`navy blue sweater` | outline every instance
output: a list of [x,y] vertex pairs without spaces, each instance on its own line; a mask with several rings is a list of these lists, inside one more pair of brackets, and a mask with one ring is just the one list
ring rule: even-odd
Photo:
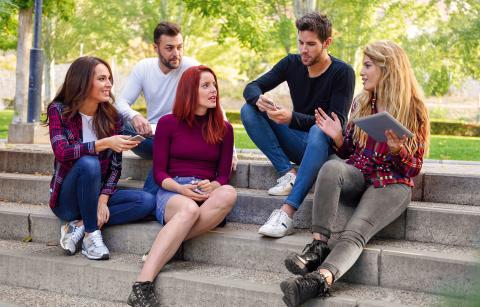
[[243,94],[247,102],[252,105],[255,105],[260,95],[271,90],[283,82],[287,80],[293,105],[293,110],[292,119],[289,127],[297,130],[308,131],[315,123],[314,110],[319,107],[323,109],[329,115],[334,111],[341,121],[344,128],[352,101],[354,89],[355,81],[354,71],[351,66],[340,60],[330,56],[332,62],[328,69],[318,77],[312,78],[309,77],[307,68],[301,61],[300,54],[289,54],[275,65],[271,70],[254,81],[250,82],[246,87]]

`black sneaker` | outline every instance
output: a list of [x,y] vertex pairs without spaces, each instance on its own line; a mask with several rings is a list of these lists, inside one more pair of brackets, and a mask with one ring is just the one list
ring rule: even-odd
[[317,272],[313,272],[303,276],[299,276],[290,278],[284,281],[280,285],[281,289],[284,295],[283,300],[288,307],[294,307],[299,306],[303,303],[310,299],[318,296],[325,297],[330,294],[328,285],[324,277]]
[[291,273],[304,276],[305,275],[316,270],[329,254],[330,250],[325,242],[318,240],[313,240],[312,242],[306,245],[301,254],[293,253],[286,258],[284,262],[286,267]]
[[135,282],[132,287],[132,290],[128,298],[127,303],[128,305],[136,307],[159,307],[160,305],[155,295],[154,291],[154,287],[152,282],[146,281],[148,282]]

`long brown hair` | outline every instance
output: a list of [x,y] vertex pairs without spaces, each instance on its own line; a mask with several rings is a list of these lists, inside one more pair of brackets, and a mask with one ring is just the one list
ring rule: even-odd
[[[413,73],[408,57],[402,48],[398,45],[390,41],[377,41],[366,46],[363,53],[371,59],[374,64],[380,68],[380,75],[379,82],[374,92],[363,90],[355,99],[354,103],[355,111],[352,115],[352,119],[361,117],[372,114],[371,101],[376,94],[376,101],[384,103],[388,112],[406,127],[415,134],[415,137],[407,139],[405,146],[407,150],[411,153],[415,152],[419,146],[423,146],[425,154],[428,152],[430,132],[430,126],[428,112],[421,89]],[[354,136],[354,140],[362,146],[366,145],[367,135],[359,127],[355,127]]]
[[[113,86],[113,78],[111,69],[107,62],[99,58],[90,56],[85,56],[77,59],[71,64],[66,74],[65,80],[57,94],[49,105],[55,102],[64,104],[63,116],[70,120],[77,115],[82,104],[88,97],[92,86],[95,73],[95,67],[100,64],[105,65],[110,73],[110,81]],[[93,128],[98,138],[99,139],[111,136],[115,133],[115,123],[118,119],[118,114],[113,104],[115,99],[110,91],[110,100],[99,104],[98,108],[93,117]]]
[[195,121],[195,113],[198,103],[198,97],[200,81],[200,76],[202,72],[209,72],[214,76],[217,92],[216,107],[207,109],[207,114],[208,118],[207,123],[202,129],[203,139],[209,144],[216,144],[222,141],[226,131],[226,126],[221,109],[219,99],[219,94],[217,78],[213,70],[206,66],[201,65],[188,68],[182,75],[178,85],[172,114],[173,113],[178,120],[185,121],[191,128]]

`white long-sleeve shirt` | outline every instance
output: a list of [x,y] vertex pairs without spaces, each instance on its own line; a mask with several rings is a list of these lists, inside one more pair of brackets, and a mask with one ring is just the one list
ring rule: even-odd
[[152,124],[157,124],[159,118],[164,115],[172,112],[177,86],[181,76],[185,70],[192,66],[199,65],[197,61],[191,58],[183,56],[180,67],[164,75],[159,66],[159,58],[147,58],[140,61],[134,66],[120,95],[116,102],[116,108],[124,120],[129,121],[139,113],[131,108],[142,92],[146,100],[147,114],[147,120]]

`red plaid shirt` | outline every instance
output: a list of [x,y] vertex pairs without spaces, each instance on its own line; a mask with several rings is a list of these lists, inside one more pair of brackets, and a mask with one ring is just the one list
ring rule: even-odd
[[[337,155],[343,159],[347,159],[346,163],[353,165],[363,173],[365,180],[376,188],[383,187],[390,184],[402,183],[411,187],[415,186],[411,178],[419,174],[423,164],[424,144],[419,144],[417,151],[413,154],[409,154],[404,145],[398,154],[391,154],[387,143],[378,143],[373,138],[368,137],[365,148],[360,147],[359,144],[353,141],[353,135],[355,126],[351,120],[347,125],[343,146],[337,149]],[[373,113],[377,113],[376,107]]]
[[[110,149],[97,153],[95,150],[95,141],[82,143],[82,121],[81,117],[78,113],[70,120],[62,116],[63,110],[63,104],[56,102],[49,106],[47,113],[49,121],[49,126],[50,140],[55,158],[54,163],[54,171],[50,186],[50,194],[51,192],[50,205],[51,208],[55,207],[63,180],[78,159],[87,155],[94,156],[98,156],[100,162],[102,179],[101,194],[105,194],[112,195],[116,190],[116,186],[121,173],[122,154],[114,152]],[[122,123],[120,116],[115,124],[115,134],[121,134]]]

